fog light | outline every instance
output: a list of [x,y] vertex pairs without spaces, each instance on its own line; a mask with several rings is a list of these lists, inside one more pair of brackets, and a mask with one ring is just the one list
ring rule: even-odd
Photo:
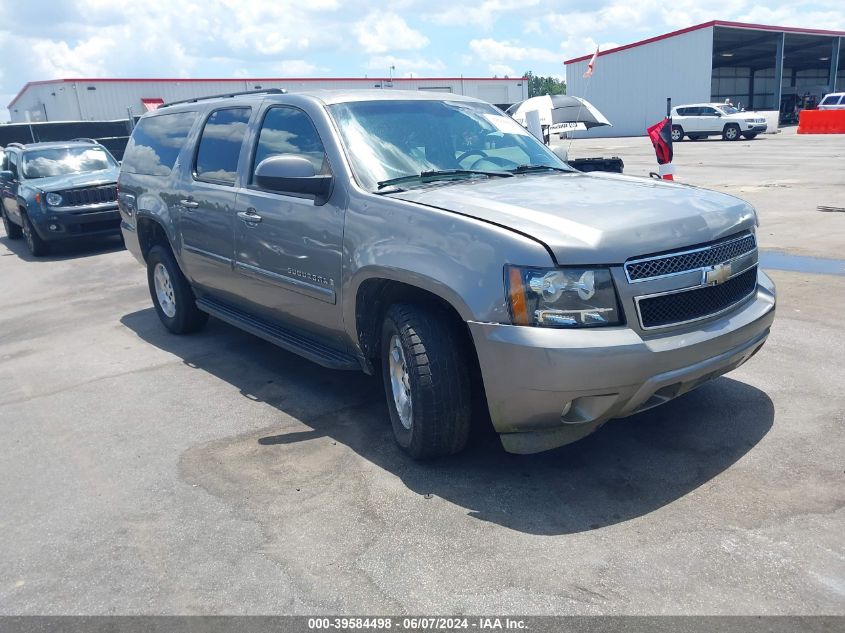
[[50,224],[49,226],[49,230],[53,231],[57,231],[59,230],[59,226],[56,224]]

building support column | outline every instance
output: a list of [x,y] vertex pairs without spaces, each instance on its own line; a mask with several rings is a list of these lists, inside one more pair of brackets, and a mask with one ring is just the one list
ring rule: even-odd
[[783,61],[785,38],[785,33],[781,32],[777,41],[776,50],[776,54],[774,74],[774,99],[773,110],[780,110],[782,92],[783,76]]
[[830,60],[829,83],[829,92],[837,92],[837,78],[842,37],[834,37],[832,39]]
[[755,97],[754,93],[755,91],[755,77],[756,69],[752,68],[750,69],[749,86],[749,101],[747,109],[752,110],[756,110]]

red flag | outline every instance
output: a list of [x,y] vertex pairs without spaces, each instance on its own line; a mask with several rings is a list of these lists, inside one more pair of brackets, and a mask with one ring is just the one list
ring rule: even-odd
[[586,72],[583,74],[583,78],[588,78],[592,76],[595,63],[599,52],[599,48],[597,47],[596,51],[590,60],[588,64]]
[[658,123],[646,129],[651,140],[655,150],[657,161],[660,165],[671,163],[673,158],[673,148],[671,134],[672,123],[670,117],[666,117]]

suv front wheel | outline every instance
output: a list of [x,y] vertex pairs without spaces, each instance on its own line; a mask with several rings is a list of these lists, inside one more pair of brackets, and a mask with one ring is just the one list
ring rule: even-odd
[[724,127],[723,133],[723,140],[734,141],[738,140],[740,138],[741,134],[739,126],[735,124],[729,124]]
[[36,257],[40,257],[49,253],[49,245],[39,235],[25,212],[21,211],[22,227],[22,231],[25,242],[32,255]]
[[380,347],[383,382],[394,436],[398,444],[415,459],[433,458],[457,453],[465,447],[469,434],[471,418],[470,375],[464,343],[448,316],[441,311],[412,304],[395,304],[389,308],[383,322]]
[[188,281],[181,271],[171,251],[163,246],[157,245],[152,247],[147,256],[148,284],[154,307],[163,325],[173,334],[184,334],[200,330],[207,321],[209,315],[197,308],[193,291]]

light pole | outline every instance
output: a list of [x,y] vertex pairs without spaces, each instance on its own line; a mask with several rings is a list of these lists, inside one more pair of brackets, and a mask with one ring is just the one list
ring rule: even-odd
[[395,65],[392,64],[389,68],[389,75],[390,79],[389,82],[391,88],[393,85],[393,73],[395,70]]

